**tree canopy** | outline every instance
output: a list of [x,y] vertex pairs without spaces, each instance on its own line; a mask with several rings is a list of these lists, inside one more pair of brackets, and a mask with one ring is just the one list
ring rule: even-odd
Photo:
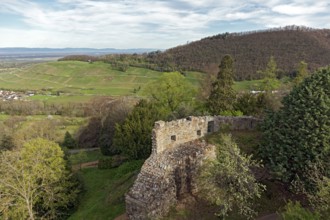
[[50,141],[42,139],[34,139],[27,142],[19,151],[6,151],[0,154],[0,217],[12,219],[31,219],[44,218],[53,219],[63,215],[65,211],[75,199],[77,194],[76,190],[72,189],[73,183],[69,181],[70,175],[66,168],[66,163],[64,159],[64,154],[59,145]]
[[101,122],[102,127],[100,133],[98,141],[98,146],[100,147],[102,154],[112,156],[120,153],[120,150],[113,145],[113,140],[115,132],[115,125],[118,124],[123,123],[123,122],[131,111],[133,107],[133,104],[130,104],[127,100],[121,99],[113,101],[108,107],[108,110],[104,114],[100,122]]
[[170,73],[165,73],[157,80],[149,84],[145,90],[146,95],[150,96],[152,101],[158,106],[164,109],[167,113],[171,113],[178,110],[179,106],[192,102],[196,92],[194,88],[190,82],[183,75],[178,72],[168,72]]
[[123,123],[116,124],[115,130],[114,141],[113,145],[118,149],[125,155],[131,159],[144,159],[148,158],[151,152],[152,141],[151,140],[151,135],[155,120],[164,120],[166,115],[156,107],[154,103],[149,102],[145,100],[141,100],[135,107],[131,113],[128,116]]
[[[296,178],[307,181],[305,176],[312,165],[319,164],[324,167],[329,167],[330,145],[330,68],[325,68],[315,73],[293,89],[290,94],[283,99],[283,107],[277,112],[269,114],[265,119],[262,127],[264,140],[263,146],[260,148],[261,154],[265,161],[274,173],[281,179],[289,182]],[[324,175],[329,176],[329,171],[325,170]]]
[[255,213],[252,207],[254,198],[259,198],[264,188],[265,187],[257,182],[250,168],[253,166],[259,166],[256,162],[251,159],[251,156],[247,156],[241,153],[240,150],[235,142],[233,142],[230,135],[223,135],[221,138],[221,142],[217,148],[217,159],[206,161],[202,167],[198,181],[199,191],[203,197],[212,203],[216,204],[219,208],[218,215],[224,217],[236,207],[238,212],[248,218],[252,217]]

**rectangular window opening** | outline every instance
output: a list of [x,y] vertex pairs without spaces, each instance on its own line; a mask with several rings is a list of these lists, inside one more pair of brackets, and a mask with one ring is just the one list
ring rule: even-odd
[[209,121],[208,124],[207,132],[210,133],[214,132],[214,121]]
[[176,141],[176,135],[172,135],[171,138],[172,141]]

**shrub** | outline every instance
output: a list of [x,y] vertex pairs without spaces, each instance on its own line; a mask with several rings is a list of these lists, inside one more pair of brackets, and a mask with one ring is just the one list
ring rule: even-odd
[[115,155],[113,156],[112,157],[112,167],[114,168],[118,167],[124,163],[128,160],[127,157],[120,155]]
[[241,153],[236,143],[232,141],[231,136],[223,134],[221,142],[217,149],[217,159],[208,161],[202,166],[198,182],[198,188],[202,197],[203,197],[210,202],[216,204],[220,209],[217,215],[224,217],[235,207],[238,212],[250,219],[255,213],[252,207],[255,198],[260,198],[261,193],[264,189],[264,186],[257,182],[250,168],[253,166],[259,166],[256,162],[251,159],[251,156],[247,156]]
[[314,213],[303,207],[301,205],[299,202],[295,202],[289,201],[285,207],[283,212],[281,214],[281,218],[282,216],[283,220],[321,220],[321,218],[319,214],[318,213]]
[[71,149],[75,148],[77,145],[75,140],[72,136],[68,131],[66,131],[64,139],[62,145],[62,147],[67,147],[65,148]]
[[9,135],[6,135],[6,134],[2,136],[2,139],[0,143],[0,151],[3,150],[13,150],[11,149],[15,148],[15,143],[14,145],[13,137]]
[[131,172],[137,172],[138,175],[138,170],[140,169],[143,164],[143,160],[134,160],[132,161],[123,163],[122,165],[117,168],[116,177],[117,178],[119,178]]
[[261,93],[257,94],[245,93],[239,96],[238,96],[236,101],[234,105],[234,109],[241,111],[244,115],[257,116],[262,116],[265,110],[270,109],[275,109],[277,104],[274,95],[270,94]]
[[108,169],[112,168],[112,165],[113,159],[110,157],[106,158],[100,158],[98,164],[98,168],[101,169]]
[[241,116],[244,114],[242,112],[238,110],[234,111],[227,111],[229,110],[220,112],[220,115],[225,116]]

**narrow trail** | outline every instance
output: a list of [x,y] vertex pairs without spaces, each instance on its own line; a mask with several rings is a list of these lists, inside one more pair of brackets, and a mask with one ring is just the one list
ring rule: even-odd
[[70,77],[65,81],[64,80],[63,84],[66,84],[74,78]]
[[87,163],[76,164],[72,166],[72,170],[75,171],[76,171],[86,168],[93,168],[98,166],[98,162],[99,162],[97,159],[96,161],[86,162]]
[[125,213],[121,215],[116,217],[114,220],[128,220],[128,218],[126,214],[127,213]]
[[63,85],[63,83],[61,83],[54,81],[44,79],[30,78],[23,77],[17,74],[14,74],[17,78],[25,80],[33,80],[47,82],[52,84]]
[[13,81],[9,81],[4,79],[1,77],[0,76],[0,80],[4,82],[11,83],[15,83]]

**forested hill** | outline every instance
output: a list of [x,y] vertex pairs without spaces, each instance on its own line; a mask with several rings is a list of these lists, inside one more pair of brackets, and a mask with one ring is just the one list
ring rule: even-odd
[[224,55],[229,54],[235,59],[236,80],[253,79],[258,78],[257,70],[264,69],[271,56],[274,56],[276,62],[279,68],[283,70],[283,73],[288,74],[294,73],[298,63],[301,61],[307,62],[310,70],[315,70],[316,68],[330,64],[330,29],[313,29],[304,27],[290,26],[289,27],[241,33],[229,33],[221,34],[210,37],[184,45],[173,48],[153,56],[153,62],[164,65],[164,63],[184,69],[190,69],[211,72],[217,71],[217,67]]

